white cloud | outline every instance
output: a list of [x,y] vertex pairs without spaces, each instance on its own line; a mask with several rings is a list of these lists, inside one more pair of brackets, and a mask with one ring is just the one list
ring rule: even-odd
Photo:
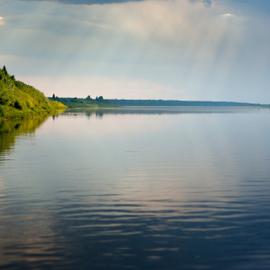
[[3,26],[5,24],[5,20],[4,17],[0,16],[0,26]]
[[198,31],[201,26],[206,26],[207,23],[211,23],[211,20],[217,11],[213,9],[206,9],[201,5],[192,5],[187,1],[172,1],[155,1],[133,2],[127,3],[124,5],[112,5],[99,9],[103,13],[100,17],[110,25],[112,25],[120,31],[144,39],[157,39],[160,41],[184,40],[192,35],[197,35]]
[[236,16],[235,15],[231,13],[225,13],[223,14],[222,15],[222,16],[228,18]]

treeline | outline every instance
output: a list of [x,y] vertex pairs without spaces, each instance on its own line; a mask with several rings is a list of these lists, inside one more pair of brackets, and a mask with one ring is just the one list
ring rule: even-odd
[[251,107],[249,106],[255,107],[270,106],[268,105],[264,105],[252,103],[231,102],[215,101],[195,101],[173,100],[149,100],[139,99],[135,100],[129,99],[104,99],[102,95],[92,99],[90,95],[85,98],[69,97],[56,97],[54,94],[50,99],[54,100],[59,101],[70,107],[74,107],[101,106],[110,106],[114,107],[125,106],[135,106],[139,107],[142,106],[149,107],[154,106],[158,107],[167,106],[185,106],[208,107]]
[[205,106],[203,107],[220,106],[224,107],[227,106],[258,106],[259,104],[244,103],[236,102],[225,102],[205,101],[193,101],[173,100],[139,100],[119,99],[110,99],[108,100],[107,100],[110,104],[120,106]]
[[93,107],[100,106],[107,106],[111,105],[109,101],[104,99],[103,96],[99,96],[95,98],[92,98],[89,94],[86,98],[68,97],[57,97],[54,93],[49,99],[51,100],[60,102],[64,104],[69,107],[84,107],[95,106]]

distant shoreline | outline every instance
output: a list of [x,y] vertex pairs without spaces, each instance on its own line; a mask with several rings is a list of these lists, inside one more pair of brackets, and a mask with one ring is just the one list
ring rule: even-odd
[[48,99],[58,101],[68,106],[66,107],[73,108],[79,107],[82,108],[86,107],[89,108],[94,108],[117,107],[251,107],[270,108],[270,104],[251,103],[243,102],[216,101],[203,101],[181,100],[172,100],[136,99],[105,99],[102,97],[98,97],[93,99],[88,96],[87,98],[65,97],[55,97]]

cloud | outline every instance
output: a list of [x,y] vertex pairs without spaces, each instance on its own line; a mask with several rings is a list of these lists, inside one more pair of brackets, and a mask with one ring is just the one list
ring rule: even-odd
[[228,6],[232,8],[235,8],[241,10],[249,10],[254,13],[255,12],[259,11],[264,13],[265,12],[269,12],[270,10],[270,1],[268,0],[262,0],[258,1],[250,0],[214,0]]
[[206,7],[211,7],[213,3],[213,0],[190,0],[191,3],[201,3]]
[[[82,5],[95,5],[93,4],[101,5],[108,4],[119,3],[132,2],[136,2],[145,1],[143,0],[33,0],[31,1],[42,2],[56,2],[64,4]],[[24,1],[26,0],[22,0]]]
[[[131,2],[135,2],[146,1],[144,0],[33,0],[36,1],[45,1],[58,2],[68,4],[89,4],[87,5],[96,4],[105,4],[118,3]],[[213,0],[191,0],[189,1],[196,2],[200,2],[204,4],[204,6],[208,7],[212,6],[213,2]]]
[[213,3],[213,0],[201,0],[199,1],[203,3],[205,7],[211,7]]
[[0,16],[0,26],[3,26],[5,23],[4,17]]
[[226,18],[232,17],[235,15],[231,13],[225,13],[221,15],[224,17],[228,17]]
[[[204,7],[209,6],[214,2],[207,0],[200,0],[199,2],[205,5],[191,5],[189,1],[175,0],[177,1],[152,1],[154,0],[137,3],[128,3],[123,5],[110,7],[110,12],[102,16],[102,22],[112,26],[119,31],[128,35],[137,37],[149,41],[155,41],[159,43],[176,44],[182,47],[189,47],[194,45],[201,40],[206,38],[204,36],[206,33],[212,44],[216,38],[218,39],[227,26],[219,18],[221,14],[226,14],[228,11],[222,7],[216,8],[214,6],[210,9]],[[237,24],[233,27],[237,28]]]
[[[219,7],[215,4],[210,8],[205,8],[202,1],[197,1],[198,4],[193,4],[188,0],[172,0],[160,1],[154,0],[131,2],[123,4],[97,5],[86,7],[66,5],[48,5],[43,0],[35,2],[34,7],[39,13],[23,14],[11,17],[8,26],[14,26],[10,40],[14,44],[12,52],[9,47],[3,52],[27,55],[44,58],[51,57],[70,59],[70,56],[88,58],[92,61],[105,60],[123,62],[129,61],[142,62],[151,57],[151,61],[162,58],[162,62],[175,62],[189,58],[205,58],[209,56],[213,56],[216,49],[221,50],[240,36],[239,32],[242,25],[241,21],[223,19],[229,11],[225,8]],[[39,46],[32,47],[32,40],[37,40]],[[140,60],[136,59],[142,51],[145,56]],[[175,50],[182,52],[174,54]],[[229,36],[229,42],[225,41]]]
[[[14,26],[19,27],[28,35],[35,35],[32,29],[35,29],[37,24],[39,27],[38,32],[44,31],[41,38],[50,35],[56,35],[55,40],[70,39],[73,35],[76,39],[81,38],[84,45],[88,41],[94,44],[97,39],[107,42],[111,37],[113,43],[121,43],[120,45],[127,40],[134,39],[137,41],[177,44],[183,47],[189,47],[201,39],[201,34],[207,33],[207,36],[212,35],[214,40],[224,28],[221,22],[217,21],[217,17],[222,14],[229,12],[220,8],[217,10],[215,6],[208,8],[204,6],[213,3],[208,0],[191,0],[201,4],[191,4],[190,0],[156,0],[140,1],[118,0],[105,0],[108,1],[130,1],[124,4],[94,5],[84,8],[67,5],[47,5],[45,0],[32,0],[39,4],[32,5],[38,10],[41,9],[45,12],[41,15],[25,15],[14,17],[12,22]],[[56,1],[70,3],[75,3],[75,0],[49,0],[51,3]],[[78,0],[89,3],[97,0]],[[65,41],[64,47],[70,47]],[[76,1],[77,4],[81,2]]]
[[211,6],[212,4],[212,0],[203,0],[204,5],[207,6]]

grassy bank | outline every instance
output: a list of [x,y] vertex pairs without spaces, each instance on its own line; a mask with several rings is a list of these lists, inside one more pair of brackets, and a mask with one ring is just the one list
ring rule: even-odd
[[44,116],[52,114],[56,114],[66,109],[66,106],[60,102],[48,100],[43,93],[33,87],[22,82],[16,80],[14,76],[9,75],[5,67],[0,70],[0,118],[9,119],[29,117],[37,117]]

